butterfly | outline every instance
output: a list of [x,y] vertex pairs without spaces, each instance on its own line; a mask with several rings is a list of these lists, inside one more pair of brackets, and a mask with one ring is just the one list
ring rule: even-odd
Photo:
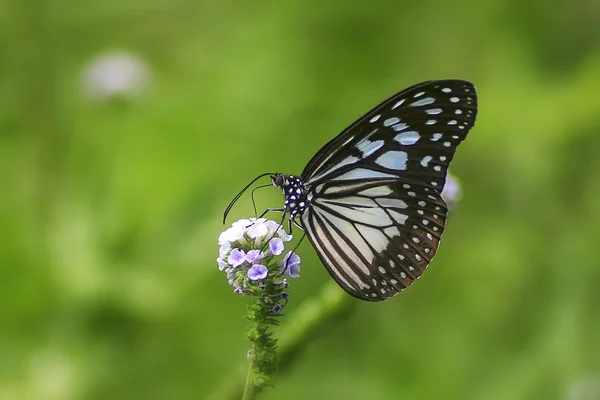
[[268,209],[289,215],[289,221],[302,228],[326,269],[340,287],[353,296],[367,301],[381,301],[397,295],[421,276],[436,254],[446,222],[447,206],[441,195],[449,165],[457,148],[474,125],[477,113],[477,94],[473,83],[461,80],[435,80],[416,84],[390,97],[363,116],[322,147],[306,166],[300,176],[277,173],[270,174],[273,186],[282,189],[285,200],[283,209]]

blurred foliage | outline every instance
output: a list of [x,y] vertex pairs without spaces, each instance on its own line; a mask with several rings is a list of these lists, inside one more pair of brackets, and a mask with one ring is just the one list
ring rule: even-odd
[[[477,84],[481,103],[478,122],[452,164],[465,193],[447,228],[439,255],[419,283],[387,303],[369,304],[351,300],[351,307],[320,326],[302,345],[265,399],[590,399],[579,383],[600,386],[600,272],[598,261],[600,235],[600,2],[593,0],[550,3],[539,0],[483,2],[472,0],[417,2],[376,1],[198,2],[186,0],[54,1],[0,0],[0,247],[0,399],[203,399],[224,379],[246,360],[244,298],[233,295],[215,263],[223,209],[233,195],[254,176],[266,171],[298,173],[320,146],[385,97],[422,79],[465,78]],[[115,49],[132,52],[151,73],[145,93],[90,100],[82,81],[83,72],[96,56]],[[307,241],[302,244],[303,278],[294,282],[283,328],[297,324],[294,309],[313,298],[330,279]],[[258,192],[259,208],[281,205],[281,194],[275,189]],[[254,214],[248,196],[235,207],[233,219]]]

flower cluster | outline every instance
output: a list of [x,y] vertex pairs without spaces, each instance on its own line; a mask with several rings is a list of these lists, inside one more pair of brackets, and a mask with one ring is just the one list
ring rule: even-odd
[[292,236],[286,233],[279,223],[261,218],[250,218],[237,221],[219,236],[220,253],[217,261],[220,271],[224,271],[227,275],[228,283],[234,287],[234,293],[243,294],[251,294],[261,296],[274,314],[278,314],[283,308],[287,302],[288,295],[282,290],[288,287],[287,279],[283,279],[284,274],[294,278],[299,277],[300,265],[300,257],[293,252],[288,252],[281,261],[276,260],[283,254],[285,247],[285,242],[292,240]]

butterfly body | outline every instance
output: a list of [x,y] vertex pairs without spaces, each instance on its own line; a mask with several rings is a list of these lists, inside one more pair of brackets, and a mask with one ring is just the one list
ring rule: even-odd
[[474,87],[470,82],[459,80],[440,80],[420,83],[402,91],[391,97],[370,111],[321,148],[309,162],[300,176],[272,174],[273,185],[282,189],[285,200],[284,210],[292,220],[299,221],[323,264],[339,285],[352,296],[369,301],[380,301],[394,296],[412,284],[426,269],[436,253],[446,223],[447,207],[441,195],[449,165],[459,144],[463,141],[475,122],[477,111],[477,95]]
[[294,220],[298,215],[302,215],[309,205],[309,202],[304,184],[301,178],[293,175],[288,175],[277,173],[271,177],[274,186],[282,189],[285,198],[284,207],[285,212],[289,213],[290,220]]

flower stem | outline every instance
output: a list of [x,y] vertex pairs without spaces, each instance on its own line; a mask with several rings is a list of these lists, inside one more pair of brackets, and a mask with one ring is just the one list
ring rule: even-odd
[[254,362],[252,356],[250,359],[247,376],[243,395],[242,400],[254,400],[256,397],[257,389],[254,383],[253,375],[254,367]]
[[[344,315],[353,304],[352,298],[344,293],[333,281],[326,285],[318,296],[307,300],[293,313],[294,324],[287,325],[280,332],[281,337],[279,350],[280,370],[289,369],[293,364],[296,355],[300,354],[305,347],[307,342],[326,324],[337,316]],[[207,399],[212,400],[234,400],[239,399],[240,389],[244,381],[244,366],[241,365],[230,373]],[[254,397],[246,397],[246,392],[250,390],[248,380],[252,372],[249,370],[246,379],[246,385],[243,399],[253,399]],[[250,369],[255,371],[256,366],[251,359]],[[257,391],[255,386],[253,395],[255,396]]]
[[269,276],[264,283],[264,289],[257,294],[252,304],[248,307],[246,317],[252,324],[248,332],[247,337],[252,344],[252,348],[248,354],[250,362],[244,390],[243,399],[255,399],[257,393],[264,391],[265,387],[273,386],[273,376],[277,368],[277,358],[276,354],[277,342],[270,330],[270,325],[279,325],[272,310],[273,305],[282,289],[273,283],[273,277]]

